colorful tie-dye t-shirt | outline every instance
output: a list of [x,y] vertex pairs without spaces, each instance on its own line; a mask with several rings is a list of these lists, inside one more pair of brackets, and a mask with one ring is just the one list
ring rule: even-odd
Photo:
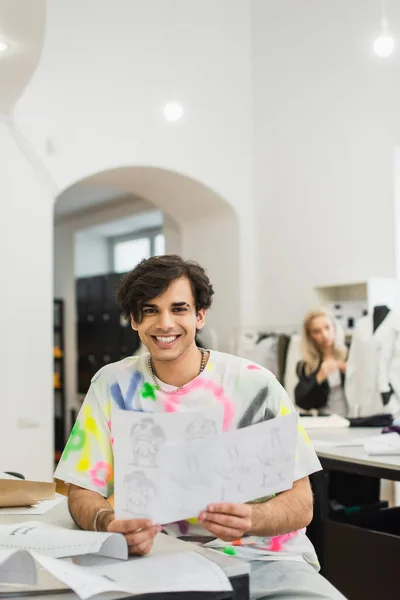
[[[200,411],[217,405],[223,405],[223,430],[227,431],[244,427],[292,412],[294,408],[287,394],[271,372],[249,361],[228,354],[212,351],[205,369],[198,377],[174,393],[166,393],[156,387],[148,365],[149,355],[130,357],[102,368],[94,377],[56,471],[54,477],[97,492],[106,497],[113,495],[113,442],[111,430],[112,406],[116,405],[121,409],[148,412]],[[283,559],[305,560],[318,568],[318,562],[312,545],[303,530],[276,537],[260,537],[252,536],[245,539],[250,545],[232,547],[232,553],[251,560]],[[304,428],[299,423],[295,467],[295,481],[322,469]],[[164,526],[167,533],[178,536],[210,536],[208,532],[193,519]],[[230,544],[221,540],[214,540],[206,545],[228,551]],[[160,382],[163,389],[175,390]]]

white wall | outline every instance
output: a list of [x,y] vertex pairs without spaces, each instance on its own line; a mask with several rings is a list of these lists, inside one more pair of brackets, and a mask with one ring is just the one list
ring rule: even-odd
[[[255,134],[255,198],[257,214],[259,247],[259,315],[264,322],[296,324],[313,301],[313,285],[367,280],[371,277],[390,277],[395,275],[395,250],[393,196],[393,150],[400,140],[400,51],[386,62],[371,53],[371,45],[379,25],[379,4],[361,0],[326,2],[318,0],[283,0],[275,1],[253,0],[254,112]],[[400,32],[400,3],[390,2],[388,8],[393,31]]]
[[[212,220],[206,217],[189,223],[182,230],[182,237],[183,257],[190,259],[201,253],[204,262],[202,264],[207,265],[207,273],[214,288],[215,294],[213,298],[213,304],[207,315],[207,325],[216,332],[218,339],[218,348],[223,351],[228,351],[229,342],[232,335],[232,331],[241,325],[238,308],[240,292],[240,282],[237,277],[237,262],[238,256],[232,248],[231,260],[221,261],[213,245],[208,243],[213,238],[219,240],[221,256],[225,245],[229,248],[232,241],[236,242],[239,238],[239,226],[232,212],[222,210],[218,213],[214,214]],[[226,319],[225,314],[231,316],[233,312],[233,317]]]
[[105,236],[98,235],[84,231],[78,231],[75,235],[75,276],[76,278],[93,276],[108,273],[110,270],[109,241]]
[[181,231],[174,220],[168,215],[164,217],[163,230],[165,238],[165,248],[167,254],[181,254],[182,248]]
[[[252,152],[251,29],[249,0],[205,0],[198,2],[183,0],[118,0],[118,10],[107,0],[70,0],[67,7],[60,3],[48,3],[47,30],[41,63],[28,89],[16,107],[15,114],[18,124],[62,190],[93,173],[125,165],[150,165],[183,174],[207,186],[238,212],[241,236],[247,241],[238,247],[242,284],[240,288],[240,318],[246,319],[255,305],[255,240],[249,233],[255,228],[252,202]],[[166,122],[162,115],[163,105],[172,100],[181,102],[185,110],[185,117],[176,124]],[[46,153],[47,138],[52,140],[55,152],[50,156]],[[182,224],[179,211],[171,205],[170,215]],[[201,246],[192,257],[202,261]],[[218,274],[223,275],[225,264],[220,264]],[[70,31],[74,31],[74,45],[70,43]],[[227,310],[221,318],[233,319]],[[130,190],[135,191],[135,182],[132,178]],[[215,255],[220,243],[215,241]],[[206,216],[198,213],[191,218]]]
[[0,261],[1,283],[0,306],[0,371],[2,386],[0,401],[0,470],[14,470],[36,479],[50,479],[53,469],[53,383],[52,296],[52,198],[45,184],[27,162],[23,154],[15,144],[4,122],[0,122],[0,161],[1,165],[0,188]]
[[66,433],[70,428],[69,418],[71,408],[77,409],[77,329],[75,281],[74,277],[75,259],[75,231],[69,222],[57,224],[54,230],[53,244],[54,250],[53,266],[54,288],[54,297],[64,300],[64,390],[66,405]]
[[[396,266],[396,277],[400,282],[400,146],[395,147],[393,164],[394,170],[394,205],[395,227],[395,244]],[[399,301],[400,304],[400,298]]]

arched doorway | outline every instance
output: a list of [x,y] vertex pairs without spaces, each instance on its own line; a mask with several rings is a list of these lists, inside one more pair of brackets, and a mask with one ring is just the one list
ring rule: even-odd
[[[237,216],[229,204],[206,185],[179,173],[155,167],[132,166],[112,169],[93,174],[71,185],[58,196],[55,205],[55,229],[54,274],[56,294],[64,300],[64,341],[63,396],[66,434],[70,428],[74,412],[79,408],[76,361],[77,336],[76,329],[77,317],[74,260],[74,234],[83,228],[125,217],[148,214],[157,210],[163,213],[166,252],[180,253],[184,258],[196,260],[206,268],[216,291],[214,304],[208,316],[208,324],[217,334],[219,350],[227,350],[231,333],[237,325],[240,313],[239,286],[239,232]],[[56,402],[56,414],[61,412]]]

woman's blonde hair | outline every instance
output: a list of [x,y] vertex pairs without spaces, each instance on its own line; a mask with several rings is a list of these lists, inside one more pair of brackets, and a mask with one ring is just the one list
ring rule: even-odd
[[308,375],[314,372],[318,367],[322,359],[321,354],[311,337],[310,330],[311,322],[318,317],[325,317],[330,320],[334,327],[335,331],[335,338],[333,350],[333,358],[337,360],[345,360],[347,355],[347,349],[345,345],[344,331],[337,323],[331,313],[326,308],[322,308],[313,310],[306,314],[303,321],[301,345],[301,351],[303,360],[305,364],[305,370]]

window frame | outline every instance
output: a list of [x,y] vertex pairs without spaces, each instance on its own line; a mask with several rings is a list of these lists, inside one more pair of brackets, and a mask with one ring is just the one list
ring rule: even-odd
[[[157,236],[161,234],[164,235],[163,227],[158,227],[156,228],[149,228],[141,229],[137,231],[116,236],[112,236],[108,238],[108,251],[110,272],[116,273],[115,266],[115,246],[122,242],[132,241],[143,238],[148,238],[150,242],[150,256],[154,256],[155,248],[155,240]],[[134,268],[133,264],[132,268]]]

